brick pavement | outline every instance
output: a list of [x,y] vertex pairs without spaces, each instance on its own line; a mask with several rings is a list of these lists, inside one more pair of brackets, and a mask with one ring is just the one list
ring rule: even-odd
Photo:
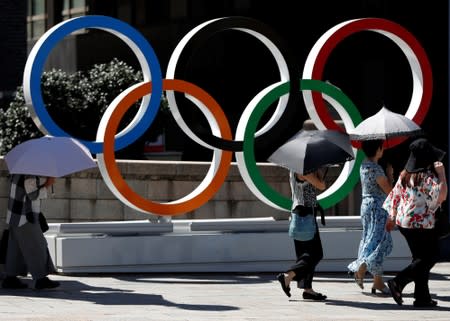
[[[39,320],[84,321],[90,320],[127,321],[147,320],[162,321],[262,320],[266,321],[293,320],[450,320],[450,263],[439,263],[434,267],[430,287],[433,297],[439,301],[439,307],[430,310],[416,309],[412,307],[412,284],[406,287],[404,293],[405,306],[397,306],[391,297],[374,296],[370,294],[370,280],[366,280],[366,289],[361,291],[348,275],[318,273],[313,287],[329,296],[326,302],[313,302],[303,301],[300,290],[292,289],[293,295],[290,300],[283,294],[273,273],[244,274],[126,274],[80,275],[55,275],[51,277],[61,282],[61,288],[45,291],[0,289],[0,320],[11,321]],[[390,278],[393,274],[387,274],[386,279]]]

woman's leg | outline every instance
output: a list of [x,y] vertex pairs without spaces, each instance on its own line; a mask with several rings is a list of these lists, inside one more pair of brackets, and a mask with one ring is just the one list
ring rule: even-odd
[[381,291],[386,288],[386,286],[383,280],[383,276],[381,275],[374,275],[373,278],[373,282],[372,289],[377,289]]
[[[294,244],[296,255],[297,261],[296,265],[292,266],[290,270],[298,270],[299,265],[298,267],[297,263],[300,262],[300,266],[302,270],[302,274],[297,273],[297,274],[293,279],[300,283],[302,281],[302,286],[298,286],[307,289],[311,289],[314,272],[317,265],[323,257],[323,250],[319,232],[317,227],[316,234],[312,240],[308,241],[302,241],[294,240]],[[308,268],[305,268],[303,263],[305,259],[305,256],[307,256],[307,260],[310,264]]]
[[54,265],[49,255],[46,240],[40,228],[39,224],[27,223],[15,230],[17,242],[30,273],[34,280],[40,279],[55,271]]
[[[305,250],[306,248],[307,242],[295,240],[294,238],[294,245],[296,256],[296,262],[300,260],[303,254],[304,255],[305,254]],[[297,282],[297,287],[300,288],[304,288],[304,280],[305,276],[298,278],[294,276],[293,280],[296,280]]]
[[364,278],[367,270],[367,266],[366,263],[362,263],[359,267],[357,271],[353,272],[355,273],[355,279],[361,280],[361,283]]
[[411,230],[400,227],[399,228],[400,233],[404,236],[409,248],[412,255],[412,262],[402,270],[396,274],[393,280],[397,285],[400,291],[402,291],[404,287],[408,284],[413,281],[413,264],[415,259],[414,255],[416,242],[415,237],[411,232]]
[[417,235],[415,238],[417,241],[415,245],[415,250],[413,256],[415,259],[413,263],[413,277],[415,284],[414,296],[417,301],[422,302],[427,302],[431,301],[428,284],[430,271],[437,261],[438,249],[438,236],[434,229],[424,229],[422,230],[415,230]]
[[20,228],[14,226],[10,226],[9,229],[10,230],[8,244],[6,261],[5,262],[5,272],[6,276],[11,277],[21,275],[27,275],[28,270],[20,247],[17,238],[20,237]]
[[438,238],[434,229],[408,229],[400,228],[400,231],[406,239],[412,255],[412,262],[404,269],[398,273],[394,280],[401,290],[402,289],[413,280],[415,283],[414,297],[419,301],[430,301],[431,299],[428,286],[429,272],[436,262],[437,258]]
[[312,291],[312,283],[314,275],[315,269],[318,264],[323,258],[323,249],[320,237],[319,231],[317,230],[315,235],[313,239],[307,244],[306,249],[311,258],[311,267],[305,276],[304,281],[304,289],[307,291]]
[[300,280],[304,278],[304,277],[309,271],[311,267],[311,260],[308,254],[305,254],[299,258],[300,259],[284,273],[279,274],[277,277],[278,280],[281,284],[283,290],[290,298],[290,285],[291,281],[296,280]]

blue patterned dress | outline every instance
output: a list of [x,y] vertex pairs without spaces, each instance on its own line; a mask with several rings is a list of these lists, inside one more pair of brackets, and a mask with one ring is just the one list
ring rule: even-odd
[[389,214],[382,208],[383,203],[386,198],[386,194],[381,189],[375,180],[380,176],[385,176],[384,172],[379,164],[366,160],[361,164],[360,172],[362,191],[361,216],[362,228],[363,226],[362,238],[359,245],[358,258],[348,265],[348,269],[353,272],[357,271],[362,263],[366,263],[367,271],[373,275],[383,275],[383,264],[384,258],[391,253],[393,245],[391,234],[385,230],[385,224]]

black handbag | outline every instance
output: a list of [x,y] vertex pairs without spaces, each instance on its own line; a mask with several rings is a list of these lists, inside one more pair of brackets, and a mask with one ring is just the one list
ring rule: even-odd
[[49,226],[45,217],[43,213],[41,211],[39,214],[39,222],[42,232],[44,233],[49,230]]
[[9,235],[9,230],[7,229],[5,229],[2,234],[2,237],[0,243],[0,264],[4,264],[6,261],[7,252]]

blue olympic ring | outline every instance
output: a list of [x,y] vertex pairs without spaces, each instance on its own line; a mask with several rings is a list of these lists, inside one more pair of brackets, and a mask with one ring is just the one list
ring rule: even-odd
[[[25,68],[24,79],[30,78],[24,81],[24,91],[26,98],[29,97],[27,103],[34,107],[29,109],[34,112],[33,119],[40,129],[46,133],[55,136],[70,136],[53,121],[45,107],[41,91],[41,75],[46,59],[56,43],[72,32],[78,30],[85,28],[96,28],[115,34],[123,40],[128,43],[138,58],[143,69],[144,77],[144,81],[152,81],[152,92],[150,100],[148,104],[143,100],[141,107],[144,111],[139,116],[139,123],[121,136],[118,136],[115,142],[115,150],[118,150],[131,144],[144,134],[154,120],[159,109],[162,92],[162,75],[158,59],[153,49],[144,36],[131,26],[114,18],[103,16],[82,16],[66,21],[63,25],[59,25],[49,30],[38,42],[33,48],[36,52],[31,51],[30,56],[35,55],[33,59],[29,59]],[[80,140],[93,154],[103,152],[103,143]]]

